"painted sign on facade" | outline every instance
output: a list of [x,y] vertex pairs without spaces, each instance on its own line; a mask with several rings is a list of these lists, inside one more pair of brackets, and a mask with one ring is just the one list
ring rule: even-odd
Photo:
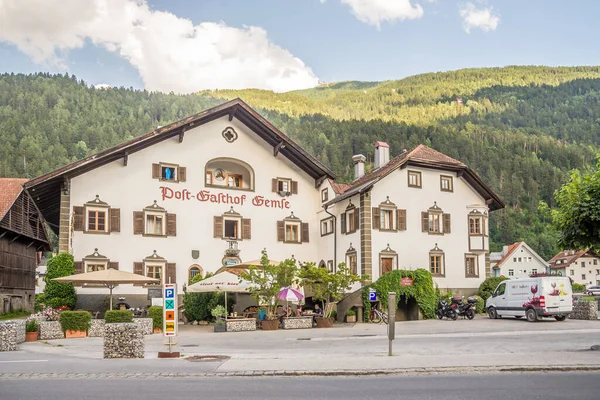
[[162,200],[174,199],[183,201],[196,200],[199,202],[207,202],[217,204],[229,204],[242,206],[248,203],[256,207],[283,209],[289,209],[291,205],[287,199],[267,199],[263,196],[257,195],[250,198],[246,195],[232,195],[218,192],[214,193],[209,190],[201,190],[195,194],[186,189],[180,190],[174,190],[168,187],[160,186]]

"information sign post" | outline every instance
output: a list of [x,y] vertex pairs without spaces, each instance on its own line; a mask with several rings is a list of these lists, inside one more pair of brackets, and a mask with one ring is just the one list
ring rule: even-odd
[[163,297],[164,301],[163,314],[163,336],[168,339],[169,352],[172,352],[172,345],[176,344],[176,340],[178,327],[177,318],[178,307],[177,302],[177,291],[176,284],[164,284],[163,289]]
[[389,347],[388,356],[392,356],[392,342],[395,338],[395,327],[396,301],[396,292],[388,292],[388,331]]

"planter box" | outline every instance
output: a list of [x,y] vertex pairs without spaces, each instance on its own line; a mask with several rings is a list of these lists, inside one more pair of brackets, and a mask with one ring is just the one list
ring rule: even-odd
[[32,342],[37,341],[38,337],[38,333],[37,331],[35,332],[26,332],[25,337],[25,342]]
[[132,322],[136,323],[143,335],[149,335],[153,334],[153,320],[150,318],[135,318]]
[[283,319],[283,329],[308,329],[312,328],[313,322],[313,316],[307,316],[305,317],[291,317]]
[[333,318],[316,318],[316,322],[317,328],[329,328],[333,327],[333,322],[334,322]]
[[9,321],[7,322],[0,322],[0,352],[9,351],[17,351],[17,328],[15,323]]
[[273,320],[263,320],[261,325],[263,330],[278,330],[279,324],[279,320],[277,319]]
[[87,335],[86,331],[82,331],[66,330],[65,334],[66,338],[85,338]]
[[252,331],[256,330],[256,318],[245,318],[243,319],[238,319],[226,320],[226,331],[229,332]]
[[105,325],[104,348],[104,358],[144,358],[145,346],[144,341],[144,337],[138,327],[135,323],[111,323]]
[[226,324],[215,324],[214,327],[214,332],[225,332],[227,331],[227,327]]
[[346,322],[351,323],[355,323],[356,321],[356,315],[351,315],[353,316],[346,316]]

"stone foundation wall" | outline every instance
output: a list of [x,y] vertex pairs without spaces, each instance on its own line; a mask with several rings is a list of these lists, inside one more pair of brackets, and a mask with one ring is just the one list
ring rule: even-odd
[[105,320],[101,319],[93,319],[92,318],[90,327],[87,332],[87,336],[90,337],[104,337],[105,325]]
[[257,330],[256,329],[256,319],[239,319],[235,320],[226,320],[226,328],[227,332],[253,331]]
[[586,320],[598,320],[598,306],[597,302],[593,301],[589,302],[590,301],[579,301],[574,304],[573,315],[573,319]]
[[40,322],[39,339],[40,340],[63,339],[65,336],[61,329],[60,321],[44,321]]
[[9,351],[17,351],[17,327],[15,323],[11,321],[6,322],[0,322],[0,352]]
[[142,335],[152,335],[153,333],[153,322],[152,318],[134,318],[134,323],[136,323],[138,327],[139,330],[141,331]]
[[313,319],[312,315],[307,317],[293,318],[283,318],[283,329],[303,329],[312,328],[313,323]]
[[113,323],[105,325],[104,348],[104,358],[144,358],[144,353],[145,349],[144,338],[136,323]]

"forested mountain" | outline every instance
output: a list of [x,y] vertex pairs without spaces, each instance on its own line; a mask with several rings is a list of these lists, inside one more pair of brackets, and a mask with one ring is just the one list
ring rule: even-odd
[[493,250],[518,240],[525,240],[544,257],[550,258],[556,250],[554,234],[548,226],[549,212],[537,209],[540,199],[553,206],[553,192],[567,179],[569,169],[584,167],[594,161],[600,147],[600,67],[551,68],[547,67],[508,67],[425,74],[396,81],[376,82],[346,82],[324,85],[311,89],[279,94],[258,90],[204,92],[182,96],[119,88],[104,90],[93,89],[73,76],[0,74],[0,139],[4,145],[0,147],[0,176],[33,177],[100,150],[235,97],[241,97],[287,134],[328,165],[344,180],[352,180],[352,154],[363,153],[372,161],[373,143],[380,139],[390,143],[392,155],[423,143],[467,163],[507,202],[507,209],[492,214],[492,234]]

